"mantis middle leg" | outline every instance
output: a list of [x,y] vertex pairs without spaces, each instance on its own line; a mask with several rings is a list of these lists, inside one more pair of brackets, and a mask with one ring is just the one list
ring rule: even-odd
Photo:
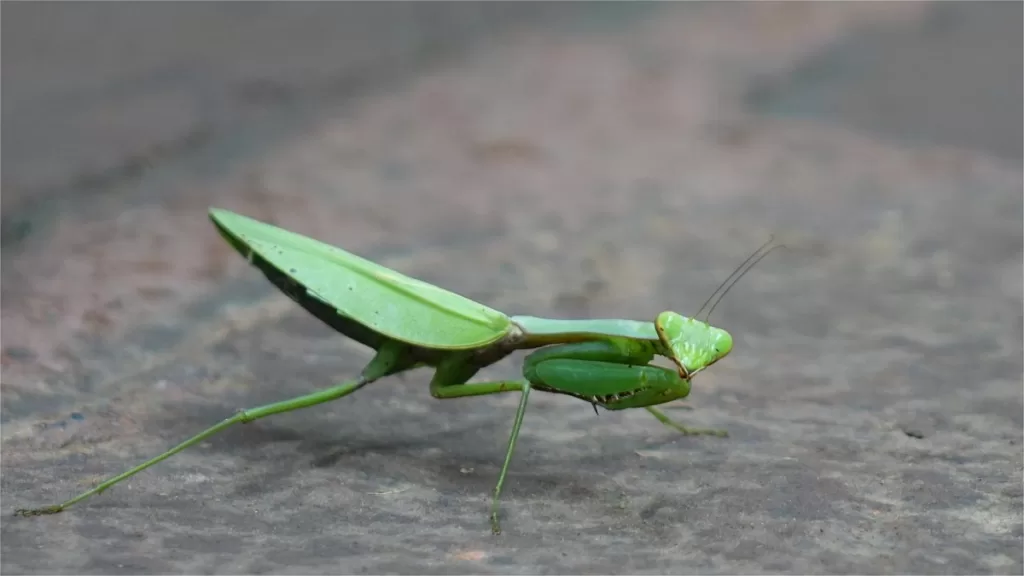
[[549,392],[567,394],[613,410],[634,407],[644,407],[662,423],[686,434],[722,434],[718,431],[691,429],[677,424],[651,405],[670,401],[688,395],[690,383],[681,379],[675,371],[648,365],[655,353],[653,346],[646,342],[631,340],[611,340],[550,346],[536,351],[525,358],[523,370],[525,378],[518,380],[466,383],[478,371],[468,356],[455,356],[439,366],[429,388],[434,398],[447,399],[521,391],[521,397],[509,439],[505,457],[493,495],[490,519],[493,534],[500,534],[499,501],[524,417],[530,391],[534,388]]

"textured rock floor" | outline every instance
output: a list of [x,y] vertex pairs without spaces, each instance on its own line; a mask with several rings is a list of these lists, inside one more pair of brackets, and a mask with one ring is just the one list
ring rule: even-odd
[[[582,17],[515,31],[351,102],[303,129],[260,144],[259,153],[227,138],[212,152],[198,139],[188,165],[142,167],[133,177],[39,202],[19,188],[4,208],[2,570],[6,573],[1022,573],[1022,174],[1018,139],[976,138],[966,144],[937,131],[891,133],[786,100],[787,83],[845,79],[856,92],[858,67],[874,55],[857,37],[949,37],[961,21],[919,3],[771,4],[687,4]],[[533,395],[506,490],[502,536],[489,534],[486,512],[518,398],[430,399],[425,371],[374,385],[345,400],[233,429],[57,516],[12,519],[12,509],[58,502],[242,408],[301,394],[355,374],[369,355],[293,305],[222,243],[205,216],[208,205],[227,207],[333,243],[514,314],[651,319],[663,308],[692,312],[749,252],[774,233],[792,248],[768,257],[729,293],[712,318],[737,338],[733,355],[695,380],[691,411],[669,409],[689,424],[729,428],[729,439],[679,437],[640,411],[599,414],[571,399]],[[1012,59],[986,62],[997,78],[1022,72]],[[480,377],[515,377],[520,354]],[[1002,88],[958,85],[965,97]]]

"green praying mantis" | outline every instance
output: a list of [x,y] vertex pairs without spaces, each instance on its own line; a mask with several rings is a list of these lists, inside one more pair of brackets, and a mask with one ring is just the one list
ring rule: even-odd
[[[433,398],[448,399],[513,392],[521,395],[491,504],[490,521],[493,534],[500,534],[499,504],[531,390],[567,395],[611,411],[642,407],[659,421],[683,434],[727,436],[724,430],[690,428],[673,421],[655,406],[688,397],[692,378],[729,354],[734,344],[729,332],[707,324],[711,310],[746,271],[780,244],[766,250],[772,239],[760,247],[723,282],[701,309],[719,295],[704,321],[669,311],[660,313],[654,322],[613,319],[551,319],[528,316],[510,316],[452,292],[402,274],[325,243],[223,209],[211,208],[208,214],[221,236],[277,287],[307,311],[341,333],[373,349],[375,353],[356,379],[302,396],[238,412],[167,451],[95,486],[63,503],[39,509],[17,510],[16,515],[31,516],[57,513],[112,486],[229,427],[342,398],[382,378],[424,366],[435,370],[429,388]],[[494,364],[517,350],[534,350],[524,361],[521,379],[485,382],[469,381],[483,368]],[[657,355],[670,361],[676,369],[651,364]]]

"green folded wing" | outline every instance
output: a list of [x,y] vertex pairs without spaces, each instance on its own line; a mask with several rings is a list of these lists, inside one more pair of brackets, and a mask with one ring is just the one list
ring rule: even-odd
[[226,210],[210,208],[210,217],[224,238],[243,255],[250,259],[252,251],[306,289],[308,293],[335,308],[339,314],[350,318],[389,338],[428,348],[447,349],[470,349],[496,342],[508,332],[511,322],[506,315],[462,296],[397,272],[325,243]]

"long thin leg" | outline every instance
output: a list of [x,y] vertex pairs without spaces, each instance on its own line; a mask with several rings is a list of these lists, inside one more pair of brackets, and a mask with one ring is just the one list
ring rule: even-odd
[[436,378],[431,384],[431,394],[435,397],[441,399],[449,399],[517,391],[521,391],[521,397],[511,432],[505,457],[493,495],[490,518],[492,533],[501,534],[499,519],[499,501],[508,472],[525,413],[531,387],[529,382],[525,380],[517,381],[506,381],[479,383],[474,383],[459,385],[446,385]]
[[346,396],[368,384],[370,380],[360,379],[310,394],[287,400],[241,411],[165,452],[119,475],[109,479],[89,490],[63,503],[39,509],[18,509],[14,515],[31,516],[59,513],[70,506],[92,495],[100,493],[117,483],[144,470],[197,443],[235,424],[249,422],[275,414],[306,408]]
[[648,406],[644,408],[661,422],[666,425],[686,435],[711,435],[721,437],[728,437],[728,432],[723,429],[709,429],[689,428],[677,423],[672,420],[660,410],[652,406]]
[[63,503],[39,509],[20,509],[15,511],[15,515],[32,516],[58,513],[70,506],[88,497],[102,492],[117,483],[140,472],[201,441],[237,423],[246,423],[275,414],[306,408],[343,397],[382,377],[409,369],[414,366],[414,360],[408,353],[410,348],[407,344],[396,341],[383,341],[375,355],[363,369],[358,379],[327,389],[291,399],[237,412],[234,416],[215,425],[169,450],[119,475],[109,479],[89,490]]
[[492,533],[496,535],[501,533],[499,521],[499,501],[515,447],[523,420],[531,387],[529,381],[524,381],[522,387],[522,392],[521,397],[510,436],[506,454],[493,495],[491,510],[491,521]]

